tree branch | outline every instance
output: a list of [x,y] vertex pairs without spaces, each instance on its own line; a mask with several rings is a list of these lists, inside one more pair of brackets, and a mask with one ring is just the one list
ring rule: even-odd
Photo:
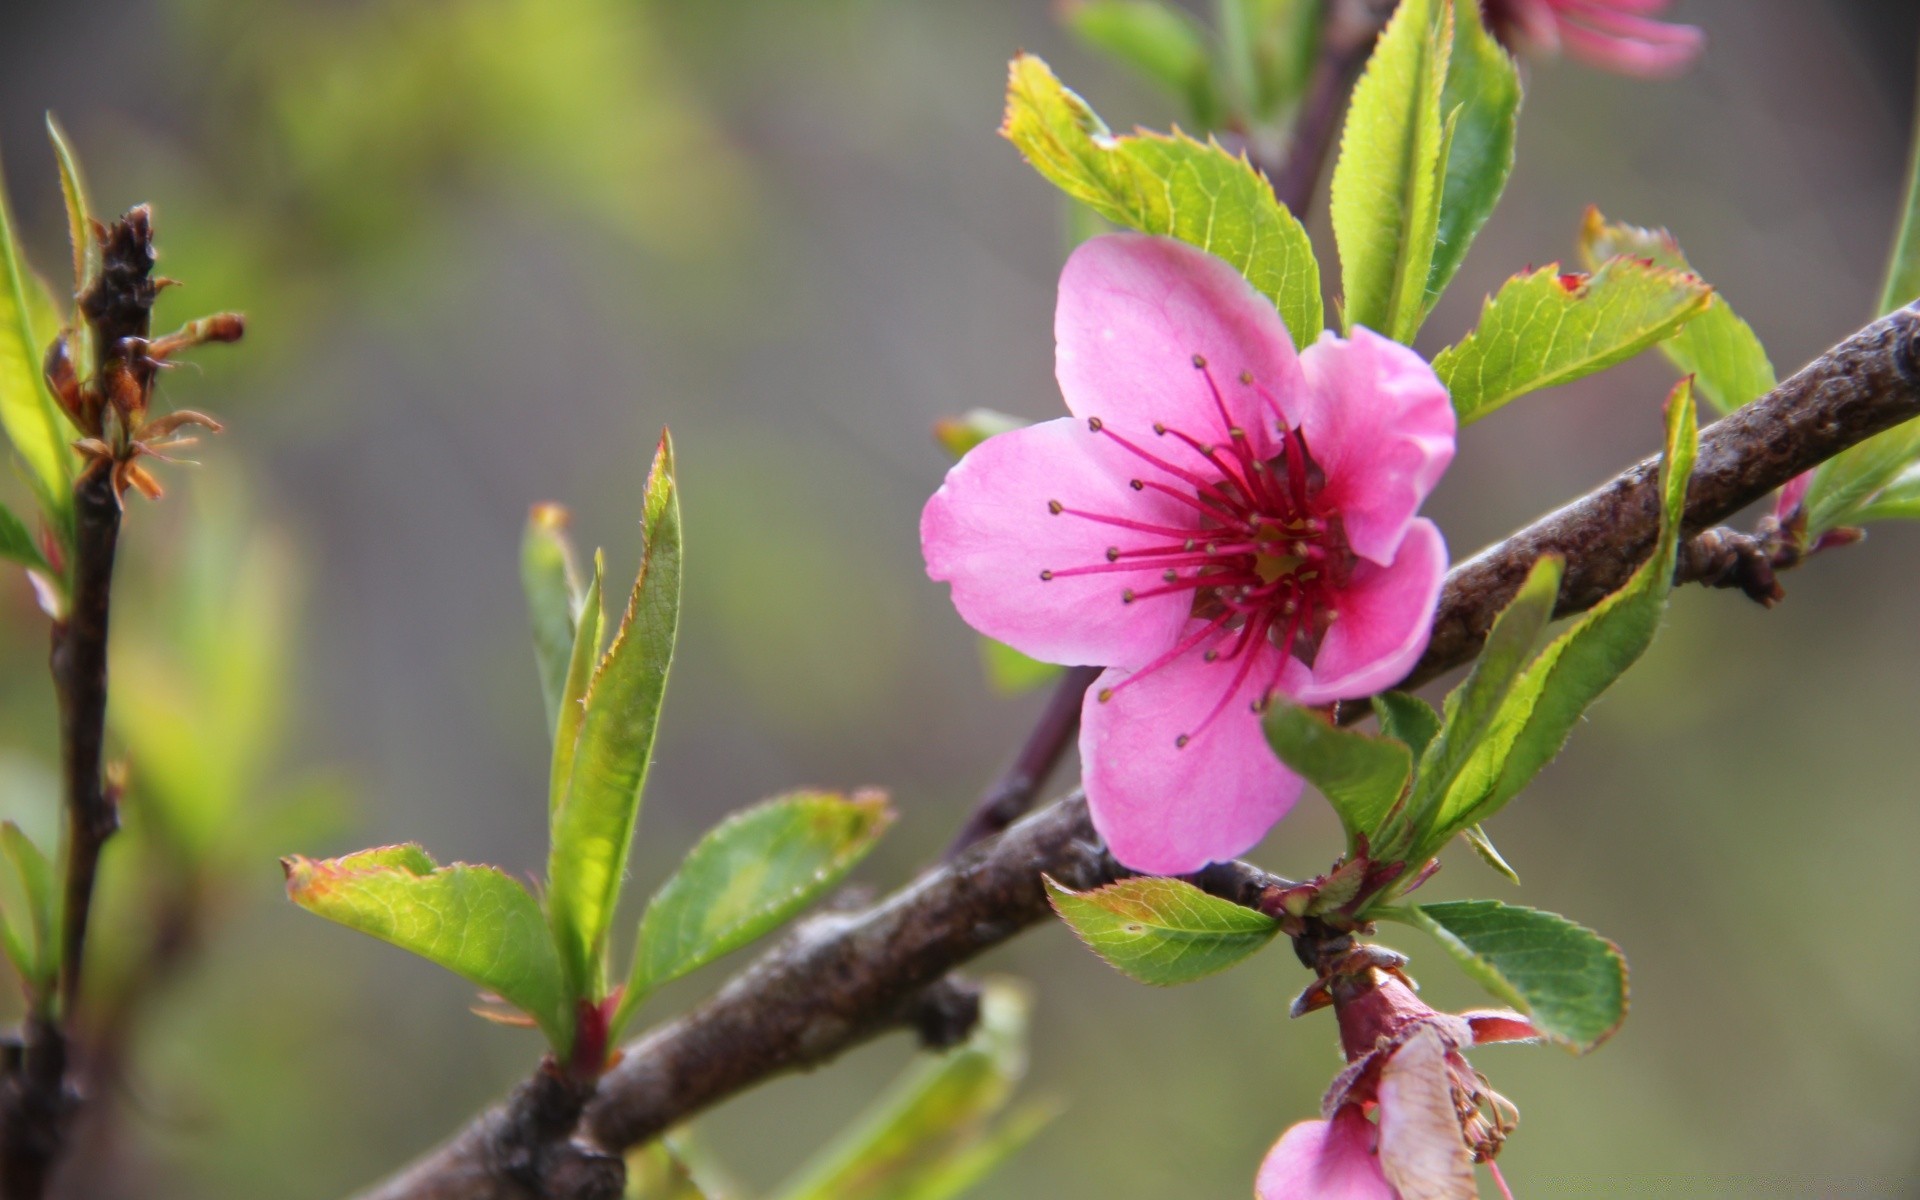
[[1084,693],[1100,675],[1102,667],[1068,667],[1043,712],[1009,768],[982,794],[972,813],[951,844],[945,855],[949,860],[981,840],[1001,832],[1029,810],[1079,728]]
[[[697,1008],[632,1042],[585,1109],[585,1128],[603,1148],[627,1149],[768,1077],[822,1065],[853,1046],[909,1023],[917,995],[943,975],[1042,919],[1048,910],[1042,875],[1077,889],[1099,886],[1124,874],[1098,843],[1082,797],[1076,792],[946,863],[865,912],[814,917]],[[1821,356],[1771,394],[1706,429],[1688,493],[1689,527],[1709,526],[1854,443],[1920,414],[1920,311],[1908,309],[1876,322]],[[1650,551],[1657,534],[1657,459],[1650,459],[1452,570],[1443,594],[1432,647],[1413,676],[1415,683],[1474,657],[1491,622],[1539,553],[1567,554],[1560,611],[1581,612],[1624,582]],[[523,1200],[527,1193],[493,1166],[510,1106],[486,1112],[458,1136],[361,1200]],[[1280,881],[1244,864],[1226,864],[1195,878],[1206,890],[1241,901]]]

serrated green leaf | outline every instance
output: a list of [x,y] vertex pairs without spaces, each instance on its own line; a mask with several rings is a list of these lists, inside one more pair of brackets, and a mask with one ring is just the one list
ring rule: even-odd
[[596,552],[593,573],[579,608],[573,632],[573,643],[556,715],[553,753],[550,768],[550,821],[557,814],[571,785],[574,763],[587,710],[585,701],[600,659],[604,632],[603,590],[604,574],[604,557]]
[[1546,555],[1536,561],[1515,597],[1497,617],[1468,678],[1445,698],[1442,727],[1429,741],[1419,763],[1404,822],[1397,821],[1376,843],[1376,857],[1390,858],[1436,841],[1430,834],[1443,800],[1491,727],[1502,704],[1534,652],[1553,615],[1565,563],[1558,556]]
[[[46,117],[46,125],[58,164],[72,252],[74,273],[74,294],[76,302],[100,270],[102,249],[92,232],[92,211],[83,170],[67,136],[50,111]],[[80,356],[78,361],[91,362],[91,356]],[[72,322],[78,330],[84,324],[76,319]]]
[[1390,737],[1377,737],[1338,726],[1316,710],[1276,702],[1263,720],[1267,741],[1282,761],[1322,792],[1339,816],[1352,843],[1363,837],[1371,838],[1404,794],[1412,772],[1413,758],[1407,744]]
[[1318,268],[1305,228],[1274,197],[1266,180],[1245,161],[1213,143],[1200,143],[1180,133],[1113,136],[1085,101],[1062,85],[1042,59],[1022,54],[1011,63],[1005,120],[1001,132],[1040,173],[1071,197],[1118,224],[1147,233],[1175,237],[1220,256],[1241,272],[1255,288],[1273,299],[1294,343],[1303,347],[1315,340],[1324,325]]
[[13,821],[0,822],[0,848],[8,865],[8,897],[4,912],[0,912],[0,934],[7,954],[32,995],[40,1002],[50,999],[61,968],[60,913],[62,902],[56,873],[49,859]]
[[934,431],[936,439],[947,453],[957,461],[972,449],[992,436],[1028,426],[1031,421],[984,408],[975,408],[958,417],[941,419],[935,423]]
[[1028,1105],[1001,1116],[1025,1071],[1028,1001],[1020,985],[992,979],[983,992],[979,1025],[965,1044],[915,1065],[845,1132],[774,1192],[777,1200],[954,1200],[1033,1137],[1055,1115],[1051,1105]]
[[1191,118],[1201,129],[1218,126],[1222,111],[1213,83],[1212,68],[1205,32],[1189,14],[1159,0],[1077,0],[1063,8],[1065,25],[1085,43],[1184,102]]
[[990,685],[1000,694],[1010,696],[1023,694],[1055,681],[1064,673],[1065,667],[1039,661],[999,641],[983,636],[978,639],[983,666]]
[[1488,819],[1522,790],[1561,749],[1575,724],[1605,689],[1639,658],[1656,634],[1671,589],[1687,487],[1697,449],[1697,419],[1688,384],[1683,380],[1669,399],[1666,441],[1660,476],[1662,503],[1661,530],[1654,552],[1625,584],[1575,621],[1540,653],[1508,691],[1486,735],[1451,785],[1439,808],[1430,846],[1436,848],[1455,833]]
[[1628,989],[1627,966],[1617,946],[1584,927],[1551,913],[1485,899],[1414,906],[1406,910],[1413,922],[1430,932],[1491,994],[1526,1013],[1543,1036],[1583,1052],[1593,1049],[1617,1030],[1626,1017]]
[[[1749,325],[1736,314],[1717,291],[1710,306],[1658,347],[1683,375],[1693,375],[1695,392],[1722,413],[1728,413],[1764,395],[1776,386],[1777,378],[1766,351]],[[1648,260],[1659,267],[1693,274],[1692,268],[1676,240],[1669,232],[1607,222],[1596,208],[1588,208],[1579,245],[1589,271],[1618,256]]]
[[1190,982],[1229,968],[1265,946],[1278,931],[1278,923],[1261,913],[1210,895],[1176,878],[1136,877],[1087,892],[1074,892],[1048,878],[1047,887],[1053,908],[1095,953],[1121,972],[1141,982],[1161,987]]
[[317,861],[294,855],[283,860],[289,897],[300,907],[429,959],[494,994],[533,1017],[557,1052],[566,1053],[573,1035],[573,1009],[553,941],[539,906],[523,885],[494,867],[459,864],[440,867],[416,844],[375,848],[336,859]]
[[14,562],[29,569],[47,573],[51,571],[30,531],[24,523],[1,503],[0,506],[0,557]]
[[1899,226],[1890,257],[1887,276],[1880,302],[1880,312],[1885,315],[1920,298],[1920,103],[1917,103],[1912,147],[1909,152],[1908,179]]
[[540,504],[532,507],[522,541],[521,576],[529,611],[536,662],[547,709],[549,730],[557,730],[575,641],[576,615],[584,598],[571,544],[566,532],[570,514],[557,504]]
[[1331,219],[1341,259],[1346,327],[1362,326],[1409,344],[1426,316],[1428,283],[1433,267],[1442,193],[1447,171],[1447,139],[1457,113],[1441,110],[1454,36],[1452,0],[1403,0],[1381,36],[1353,93],[1332,180]]
[[1712,290],[1694,276],[1631,258],[1616,258],[1603,263],[1590,277],[1562,276],[1557,264],[1513,278],[1485,305],[1478,327],[1458,344],[1439,353],[1433,367],[1450,392],[1462,422],[1474,421],[1527,393],[1569,383],[1627,359],[1673,335],[1711,304]]
[[802,792],[776,798],[733,815],[703,837],[649,904],[640,925],[630,981],[615,1024],[616,1029],[645,997],[661,986],[743,946],[783,924],[839,882],[871,849],[895,817],[883,795],[866,793],[850,800],[835,794]]
[[1807,519],[1806,539],[1810,541],[1835,528],[1863,523],[1869,518],[1864,514],[1875,507],[1878,497],[1920,459],[1920,420],[1913,420],[1889,429],[1853,446],[1817,467],[1803,503]]
[[1442,727],[1440,717],[1428,703],[1418,697],[1402,692],[1388,692],[1374,695],[1371,704],[1384,734],[1406,743],[1417,761]]
[[0,425],[27,466],[36,497],[57,528],[65,529],[71,506],[72,454],[67,445],[73,430],[46,387],[42,367],[43,354],[59,331],[45,319],[52,307],[26,262],[15,235],[3,177],[0,177]]
[[571,990],[576,995],[598,997],[604,994],[607,938],[637,823],[677,630],[681,589],[681,523],[671,441],[664,431],[645,485],[642,562],[625,614],[586,694],[585,710],[565,798],[551,814],[547,910]]
[[1455,276],[1472,243],[1498,203],[1513,166],[1522,93],[1517,65],[1487,30],[1476,3],[1456,7],[1458,27],[1440,105],[1441,113],[1457,115],[1445,162],[1436,239],[1423,307],[1429,312]]

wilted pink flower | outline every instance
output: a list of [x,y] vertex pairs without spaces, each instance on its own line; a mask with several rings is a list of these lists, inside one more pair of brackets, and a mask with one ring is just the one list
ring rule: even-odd
[[1356,973],[1331,979],[1326,991],[1337,1011],[1349,1067],[1336,1079],[1323,1104],[1324,1119],[1296,1124],[1271,1148],[1256,1179],[1256,1200],[1472,1200],[1477,1194],[1475,1163],[1491,1163],[1517,1119],[1517,1111],[1473,1070],[1461,1052],[1467,1047],[1488,1042],[1535,1039],[1537,1032],[1522,1015],[1500,1010],[1446,1015],[1423,1004],[1397,971],[1363,967]]
[[1310,705],[1367,695],[1398,681],[1423,651],[1448,558],[1438,528],[1414,514],[1454,454],[1455,419],[1445,388],[1413,351],[1361,329],[1348,341],[1328,334],[1299,357],[1273,306],[1222,260],[1177,241],[1121,233],[1083,243],[1063,269],[1056,320],[1057,375],[1070,416],[989,438],[957,464],[923,511],[921,535],[929,576],[950,583],[956,608],[973,627],[1043,661],[1108,667],[1085,699],[1080,746],[1091,815],[1117,859],[1140,872],[1181,873],[1242,853],[1291,807],[1301,785],[1264,743],[1258,713],[1276,693]]
[[1498,38],[1509,47],[1557,53],[1561,48],[1600,67],[1627,74],[1650,77],[1674,74],[1688,67],[1704,46],[1704,34],[1699,28],[1651,19],[1651,15],[1667,8],[1671,0],[1482,0],[1488,24]]

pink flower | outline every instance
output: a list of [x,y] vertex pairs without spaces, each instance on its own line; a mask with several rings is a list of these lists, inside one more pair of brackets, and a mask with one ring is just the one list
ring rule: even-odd
[[1299,356],[1273,306],[1224,261],[1173,240],[1119,233],[1083,243],[1063,269],[1056,320],[1057,375],[1070,416],[989,438],[958,463],[924,509],[920,535],[930,577],[950,583],[954,605],[971,626],[1042,661],[1107,667],[1085,700],[1080,746],[1092,818],[1117,859],[1138,871],[1175,875],[1243,853],[1290,808],[1302,785],[1267,748],[1258,714],[1277,693],[1309,705],[1368,695],[1400,680],[1422,652],[1448,559],[1438,528],[1414,514],[1453,456],[1455,419],[1445,388],[1413,351],[1361,329],[1348,341],[1328,334]]
[[1461,1050],[1480,1043],[1536,1039],[1534,1027],[1520,1014],[1497,1010],[1458,1014],[1441,1013],[1422,1003],[1395,968],[1377,969],[1362,956],[1359,968],[1309,990],[1304,1008],[1331,1001],[1336,1008],[1349,1066],[1335,1081],[1323,1104],[1325,1119],[1295,1124],[1270,1150],[1256,1179],[1256,1200],[1473,1200],[1477,1195],[1475,1163],[1491,1163],[1517,1119],[1517,1111],[1468,1064]]
[[1562,48],[1595,65],[1621,73],[1646,77],[1669,76],[1687,68],[1702,50],[1705,36],[1699,28],[1650,19],[1650,15],[1666,8],[1671,0],[1482,0],[1488,24],[1498,38],[1508,46],[1556,53]]

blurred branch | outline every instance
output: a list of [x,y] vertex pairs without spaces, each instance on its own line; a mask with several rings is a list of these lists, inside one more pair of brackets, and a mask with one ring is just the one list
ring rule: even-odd
[[[1100,886],[1125,874],[1100,844],[1077,792],[922,876],[868,911],[814,917],[696,1009],[632,1042],[585,1109],[585,1128],[600,1146],[618,1151],[656,1137],[669,1127],[771,1076],[820,1066],[853,1046],[912,1022],[924,989],[975,956],[1009,939],[1047,914],[1043,874],[1077,890]],[[1705,430],[1689,493],[1688,521],[1695,528],[1717,522],[1820,462],[1887,427],[1920,416],[1920,309],[1906,309],[1872,324],[1817,359],[1775,391]],[[1560,607],[1565,614],[1587,609],[1625,581],[1654,544],[1658,520],[1653,504],[1658,459],[1650,459],[1452,570],[1443,596],[1431,648],[1411,681],[1417,682],[1474,657],[1492,620],[1536,557],[1551,550],[1568,556]],[[500,1131],[512,1125],[513,1102],[485,1113],[462,1133],[362,1200],[524,1200],[530,1193],[501,1167]],[[1244,903],[1281,881],[1243,863],[1213,867],[1194,880],[1213,893]]]
[[950,845],[946,855],[949,860],[981,840],[1004,831],[1029,810],[1079,728],[1084,693],[1101,674],[1101,667],[1070,667],[1059,680],[1043,712],[1009,768],[982,794],[969,818]]

